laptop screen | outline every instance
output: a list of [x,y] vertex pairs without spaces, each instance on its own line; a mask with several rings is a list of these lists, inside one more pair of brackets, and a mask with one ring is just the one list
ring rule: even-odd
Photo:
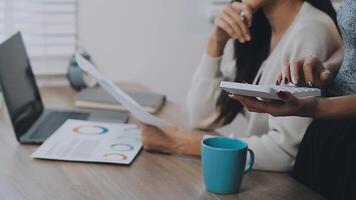
[[32,125],[40,116],[43,111],[43,105],[35,80],[22,38],[20,33],[18,33],[0,45],[0,84],[7,107],[17,138],[20,138]]

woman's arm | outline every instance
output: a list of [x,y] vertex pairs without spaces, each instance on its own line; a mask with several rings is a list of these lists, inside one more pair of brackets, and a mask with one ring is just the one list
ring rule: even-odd
[[350,95],[352,96],[347,96],[328,98],[319,98],[316,110],[312,117],[315,118],[327,118],[338,119],[356,117],[356,95]]
[[[216,108],[216,103],[221,91],[219,87],[219,84],[222,78],[220,72],[221,69],[228,69],[223,74],[228,76],[230,78],[229,74],[234,74],[234,62],[232,52],[234,51],[232,43],[227,41],[231,39],[236,39],[242,42],[244,42],[250,39],[250,34],[247,26],[252,19],[252,12],[250,7],[236,1],[235,3],[227,5],[218,17],[215,24],[214,29],[209,38],[206,53],[194,74],[191,88],[188,94],[187,102],[189,121],[194,128],[199,128],[206,129],[215,128],[216,125],[212,126],[219,114]],[[246,23],[241,23],[240,11],[245,12]],[[229,63],[221,63],[224,50],[225,50],[224,60]]]
[[[225,46],[224,63],[221,57],[216,58],[206,54],[203,57],[200,64],[194,73],[190,89],[187,96],[187,108],[190,125],[195,128],[206,129],[212,129],[218,127],[219,125],[214,123],[214,122],[220,114],[216,108],[216,103],[222,90],[219,87],[220,82],[223,78],[227,78],[228,74],[234,74],[234,70],[232,67],[234,66],[232,53],[233,49],[232,42],[230,42]],[[213,46],[212,49],[219,50]]]
[[268,113],[274,116],[296,116],[309,117],[319,119],[336,119],[349,118],[356,117],[356,95],[338,97],[328,98],[306,97],[308,98],[298,98],[294,96],[288,92],[281,92],[277,94],[283,100],[282,104],[280,101],[262,101],[255,98],[236,95],[231,97],[241,102],[249,111],[253,112],[264,113]]

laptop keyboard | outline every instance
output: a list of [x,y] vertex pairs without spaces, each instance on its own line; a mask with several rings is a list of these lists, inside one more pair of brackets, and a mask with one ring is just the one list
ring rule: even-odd
[[55,111],[51,111],[42,122],[34,131],[32,135],[29,137],[32,139],[43,139],[47,138],[55,131],[68,119],[75,119],[84,120],[88,118],[90,113],[76,112]]

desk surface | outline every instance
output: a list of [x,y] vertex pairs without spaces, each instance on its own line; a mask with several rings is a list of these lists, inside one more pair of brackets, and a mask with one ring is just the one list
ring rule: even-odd
[[[12,199],[16,200],[25,199],[47,200],[52,199],[87,199],[114,199],[127,200],[146,199],[150,200],[165,199],[173,200],[178,199],[207,199],[246,199],[250,200],[257,199],[269,200],[308,199],[322,199],[321,197],[294,180],[287,175],[282,173],[252,172],[245,176],[240,194],[236,195],[220,196],[206,192],[202,180],[199,158],[155,154],[142,151],[131,166],[125,166],[105,164],[97,164],[36,160],[30,158],[31,153],[38,147],[34,145],[21,145],[17,143],[10,125],[4,105],[1,110],[0,121],[0,199]],[[42,95],[47,106],[73,108],[73,96],[75,92],[67,87],[51,87],[42,89]],[[167,106],[160,112],[159,116],[176,122],[183,127],[186,123],[181,119],[186,119],[185,114],[178,106],[168,102]],[[134,84],[125,84],[124,88],[131,90],[144,90],[141,86]]]

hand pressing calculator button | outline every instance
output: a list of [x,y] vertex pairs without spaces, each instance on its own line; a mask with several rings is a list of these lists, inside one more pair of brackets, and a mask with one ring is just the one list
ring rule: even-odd
[[293,87],[287,86],[265,85],[256,85],[239,83],[222,81],[220,85],[220,88],[224,89],[224,90],[233,94],[236,94],[244,96],[257,97],[264,99],[273,99],[278,100],[282,99],[278,97],[277,93],[281,91],[287,91],[298,97],[319,96],[321,96],[321,90],[316,88]]

